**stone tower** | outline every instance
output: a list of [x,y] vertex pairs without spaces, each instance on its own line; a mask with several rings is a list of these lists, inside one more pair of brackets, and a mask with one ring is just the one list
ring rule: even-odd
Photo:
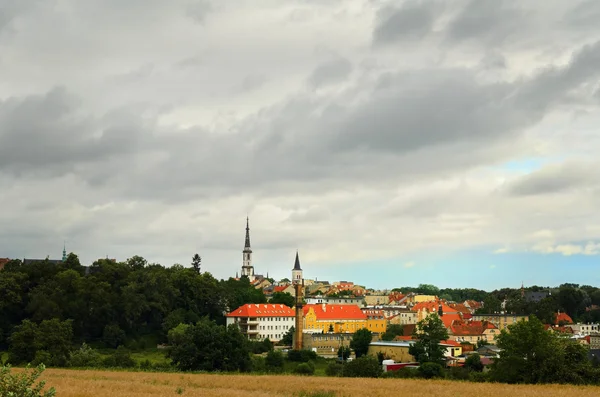
[[295,291],[295,328],[293,346],[293,350],[301,350],[303,347],[303,303],[304,283],[302,271],[300,264],[298,252],[297,250],[296,254],[294,267],[292,270],[292,281]]
[[252,250],[250,245],[249,218],[247,217],[246,233],[245,238],[245,243],[243,251],[243,262],[242,267],[241,276],[247,276],[252,283],[255,279],[254,270],[252,263]]

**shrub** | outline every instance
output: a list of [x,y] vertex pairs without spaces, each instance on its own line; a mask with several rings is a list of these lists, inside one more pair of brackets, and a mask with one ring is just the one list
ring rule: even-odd
[[45,369],[45,365],[41,364],[30,373],[26,371],[13,375],[10,370],[10,366],[4,366],[0,368],[0,396],[13,397],[54,397],[56,393],[55,389],[51,388],[45,392],[41,392],[45,385],[45,381],[41,381],[36,385],[37,380]]
[[326,368],[325,372],[327,376],[335,377],[338,376],[342,376],[343,366],[341,363],[334,362],[329,364]]
[[305,363],[301,363],[296,366],[294,370],[294,373],[298,374],[309,375],[313,375],[315,370],[314,366],[311,362],[307,362]]
[[265,372],[267,371],[266,367],[265,358],[260,356],[253,356],[251,360],[251,365],[252,371],[257,372]]
[[376,378],[382,375],[382,368],[377,359],[377,358],[370,356],[363,356],[355,360],[346,362],[343,366],[343,371],[342,375],[345,377],[369,377]]
[[139,363],[139,368],[142,370],[149,370],[153,368],[152,362],[148,359],[146,359]]
[[82,368],[87,367],[97,367],[101,365],[101,361],[100,356],[95,350],[90,347],[84,342],[80,348],[71,352],[69,363],[69,366]]
[[53,359],[51,355],[48,351],[44,350],[38,350],[35,355],[34,359],[31,364],[35,366],[37,366],[41,364],[47,363],[51,365]]
[[102,339],[106,346],[112,348],[116,348],[120,345],[125,341],[125,333],[118,325],[114,324],[109,324],[104,327]]
[[288,360],[294,362],[307,362],[311,360],[316,360],[317,358],[317,353],[311,350],[289,350],[288,353]]
[[382,376],[384,378],[404,378],[402,379],[411,378],[417,378],[421,377],[420,373],[415,369],[407,368],[400,368],[400,369],[393,371],[388,371],[383,373]]
[[489,382],[490,378],[489,373],[481,372],[471,372],[469,376],[469,380],[473,382]]
[[447,376],[449,379],[456,380],[469,380],[470,378],[470,374],[468,369],[463,367],[452,367],[447,370]]
[[282,353],[278,351],[270,351],[267,355],[265,359],[265,365],[267,371],[277,372],[281,372],[284,367],[284,358]]
[[464,367],[469,370],[473,371],[480,372],[483,370],[484,366],[481,361],[479,354],[475,353],[470,355],[469,356],[465,361]]
[[432,362],[425,362],[419,366],[418,370],[423,378],[429,379],[439,377],[443,377],[444,373],[443,372],[443,368],[440,364]]
[[119,346],[114,354],[115,366],[123,368],[130,368],[135,367],[135,360],[131,356],[129,350],[122,346]]

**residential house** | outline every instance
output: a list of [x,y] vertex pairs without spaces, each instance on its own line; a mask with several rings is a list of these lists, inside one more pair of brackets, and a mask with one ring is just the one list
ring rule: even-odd
[[402,292],[391,292],[388,296],[389,300],[389,304],[399,304],[399,302],[404,300],[406,296],[407,295],[400,293]]
[[303,333],[303,348],[305,349],[314,351],[318,354],[324,356],[330,356],[337,357],[337,353],[340,347],[349,347],[353,335],[344,333]]
[[472,314],[471,310],[461,303],[448,303],[448,306],[456,311],[461,314],[461,316],[464,320],[468,320],[472,318]]
[[415,305],[410,309],[417,313],[417,322],[421,321],[430,315],[430,314],[435,313],[441,318],[446,328],[450,327],[453,321],[458,321],[463,320],[461,313],[449,306],[442,300],[437,300],[433,301],[427,302],[422,302]]
[[481,355],[482,356],[490,356],[494,357],[498,356],[501,350],[500,348],[495,345],[485,345],[477,349],[477,353]]
[[[401,338],[393,341],[375,341],[370,344],[367,355],[376,356],[381,353],[384,357],[384,359],[389,359],[399,363],[416,362],[415,358],[409,353],[409,348],[417,341],[411,339]],[[462,348],[460,344],[451,340],[446,341],[441,341],[440,346],[446,347],[446,351],[445,356],[449,358],[458,356],[462,354]]]
[[354,333],[360,329],[364,328],[368,328],[367,315],[356,305],[351,304],[347,305],[333,304],[324,304],[308,304],[303,307],[304,319],[304,329],[306,333],[317,332],[329,332],[330,329],[333,329],[333,333]]
[[[395,310],[393,315],[387,317],[389,324],[399,324],[403,325],[412,324],[417,324],[417,312],[404,308],[403,309]],[[384,313],[386,313],[384,307]]]
[[560,325],[573,324],[573,321],[571,317],[567,314],[559,311],[556,315],[555,318],[555,325]]
[[460,342],[468,342],[472,344],[476,344],[481,340],[486,341],[490,344],[495,344],[495,338],[500,332],[496,326],[492,323],[487,321],[454,321],[450,327],[450,339]]
[[283,337],[295,323],[295,310],[284,305],[280,304],[245,304],[226,315],[226,325],[235,324],[239,327],[241,332],[250,340],[262,340],[267,339],[276,342],[283,338]]
[[387,329],[387,325],[388,323],[386,319],[382,310],[362,309],[362,311],[367,317],[367,327],[371,332],[378,333],[385,333]]
[[474,314],[476,310],[483,308],[483,302],[479,302],[474,300],[467,300],[463,302],[463,305],[468,308],[471,312],[473,314]]
[[583,324],[580,323],[576,324],[571,324],[567,326],[572,329],[575,334],[588,335],[594,333],[599,333],[600,331],[600,325],[598,324]]
[[265,290],[263,289],[269,286],[272,285],[268,278],[256,278],[252,283],[252,284],[255,288]]
[[365,303],[367,306],[371,306],[388,305],[390,301],[388,295],[365,295],[363,298]]
[[528,321],[529,317],[526,315],[520,315],[504,313],[498,314],[474,314],[472,320],[475,321],[486,321],[490,322],[496,326],[500,330],[507,329],[507,327],[520,321]]
[[345,304],[356,305],[362,308],[364,302],[362,297],[354,297],[348,296],[334,297],[319,295],[315,296],[310,296],[305,298],[305,302],[308,304]]
[[8,258],[0,258],[0,271],[4,269],[5,265],[9,263],[7,262],[10,262],[10,259]]

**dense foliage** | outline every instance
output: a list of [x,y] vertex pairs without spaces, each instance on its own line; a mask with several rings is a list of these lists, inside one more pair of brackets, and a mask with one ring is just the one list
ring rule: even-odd
[[137,255],[122,263],[104,259],[96,261],[87,269],[81,265],[76,254],[70,254],[64,263],[55,264],[48,261],[24,264],[17,260],[9,262],[0,273],[0,326],[0,350],[10,349],[13,364],[33,361],[38,351],[49,352],[54,362],[48,365],[63,365],[67,359],[63,348],[65,344],[100,343],[112,348],[126,344],[136,348],[153,347],[166,341],[169,330],[182,323],[193,324],[205,316],[221,325],[225,323],[224,313],[246,303],[266,303],[265,294],[252,286],[247,278],[218,281],[210,273],[200,272],[200,258],[195,256],[191,268],[178,265],[167,267],[150,263]]
[[417,323],[413,335],[416,342],[409,347],[409,352],[420,364],[428,363],[445,364],[444,354],[446,348],[440,345],[440,341],[448,339],[448,332],[439,316],[434,313],[428,316],[424,319]]
[[5,397],[53,397],[57,394],[54,388],[43,391],[45,387],[45,381],[38,382],[38,379],[45,369],[44,365],[41,364],[30,372],[28,371],[23,371],[16,374],[11,373],[11,369],[10,366],[6,366],[0,367],[0,396]]

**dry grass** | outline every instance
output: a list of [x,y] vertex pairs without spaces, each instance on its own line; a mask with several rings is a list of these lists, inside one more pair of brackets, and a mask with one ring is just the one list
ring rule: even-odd
[[573,395],[580,397],[600,396],[600,388],[587,386],[562,386],[554,385],[532,386],[513,386],[509,385],[466,383],[450,381],[435,381],[399,379],[362,379],[286,376],[220,375],[92,371],[61,370],[47,369],[41,377],[48,381],[48,385],[56,388],[58,397],[95,397],[99,396],[120,397],[159,396],[201,396],[205,397],[218,396],[239,397],[278,396],[327,397],[340,396],[355,397],[400,395],[404,397],[439,396],[455,396],[476,395],[480,397],[497,397],[501,395],[511,396],[546,397]]

